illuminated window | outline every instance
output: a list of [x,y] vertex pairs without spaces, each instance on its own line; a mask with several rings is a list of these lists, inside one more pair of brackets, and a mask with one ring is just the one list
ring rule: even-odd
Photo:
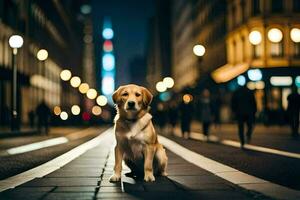
[[253,45],[253,58],[257,59],[260,58],[261,58],[262,54],[262,45]]
[[283,42],[275,43],[271,42],[270,45],[270,53],[272,57],[282,57],[283,55]]

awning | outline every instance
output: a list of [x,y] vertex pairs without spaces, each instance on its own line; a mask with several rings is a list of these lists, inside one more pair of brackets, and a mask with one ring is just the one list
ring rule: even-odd
[[241,63],[243,64],[234,65],[228,64],[224,65],[221,67],[212,72],[211,77],[212,75],[212,77],[216,83],[222,83],[227,82],[233,79],[239,75],[243,73],[249,69],[249,64],[245,63]]

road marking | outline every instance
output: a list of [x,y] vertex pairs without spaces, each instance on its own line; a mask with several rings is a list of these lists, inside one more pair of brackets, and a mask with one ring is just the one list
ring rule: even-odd
[[[265,147],[254,145],[249,144],[245,144],[244,147],[246,149],[256,151],[273,154],[288,157],[293,158],[300,159],[300,155],[299,153],[295,153],[279,150]],[[226,139],[222,140],[217,137],[217,136],[212,135],[210,136],[209,137],[209,141],[212,142],[218,143],[229,146],[240,148],[240,143],[236,141],[232,140],[228,140]],[[194,132],[191,133],[191,138],[194,139],[196,139],[202,141],[207,141],[207,140],[204,135],[205,134]]]
[[185,160],[216,175],[217,176],[222,178],[245,189],[255,191],[274,198],[277,199],[300,199],[300,192],[277,184],[272,183],[263,179],[258,178],[254,176],[247,174],[236,169],[213,160],[203,156],[190,150],[167,138],[159,135],[159,140],[165,147]]
[[61,144],[66,143],[69,141],[66,137],[59,137],[57,138],[49,139],[39,142],[37,142],[12,148],[6,150],[10,155],[19,154],[31,151],[37,150],[39,149],[48,147]]
[[76,147],[60,156],[45,163],[39,166],[19,174],[0,181],[0,192],[15,187],[31,180],[35,178],[42,177],[60,168],[81,155],[87,151],[97,146],[101,143],[106,148],[107,145],[110,146],[112,145],[114,141],[114,136],[113,138],[111,134],[113,130],[114,129],[110,128],[98,136]]

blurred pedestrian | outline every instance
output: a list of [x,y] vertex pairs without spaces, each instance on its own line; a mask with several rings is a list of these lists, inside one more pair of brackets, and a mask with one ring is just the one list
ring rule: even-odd
[[299,121],[300,102],[300,96],[297,92],[297,88],[295,87],[293,87],[293,91],[292,92],[287,98],[288,102],[288,106],[287,111],[289,123],[292,131],[292,136],[294,137],[298,137]]
[[181,128],[182,136],[185,138],[189,138],[190,136],[190,128],[192,120],[193,109],[192,102],[191,104],[192,99],[191,95],[187,94],[186,93],[183,97],[182,101],[179,106],[180,116],[181,124]]
[[158,125],[158,129],[160,133],[164,133],[165,128],[167,121],[167,112],[165,106],[162,102],[159,102],[157,105],[154,115],[156,119],[156,124]]
[[30,128],[34,128],[35,117],[35,113],[34,110],[30,110],[32,111],[28,112],[28,116]]
[[253,91],[249,90],[246,86],[245,86],[238,88],[234,93],[232,99],[231,106],[232,110],[235,114],[238,124],[238,132],[241,144],[241,148],[243,148],[245,143],[244,134],[244,125],[246,122],[247,128],[246,134],[247,136],[247,143],[250,143],[253,129],[253,125],[255,120],[255,114],[257,110],[255,97]]
[[216,128],[220,128],[221,124],[221,119],[220,114],[222,102],[221,99],[220,92],[217,92],[214,97],[213,99],[212,97],[212,110],[214,122]]
[[[42,133],[44,132],[44,133],[48,134],[49,128],[49,120],[51,113],[50,109],[45,102],[46,101],[42,101],[37,107],[36,109],[36,113],[38,118],[38,131]],[[42,127],[45,130],[43,131],[42,132]]]
[[202,130],[206,138],[206,140],[208,140],[209,132],[209,128],[211,123],[213,119],[213,108],[211,99],[210,95],[210,91],[208,89],[204,89],[200,101],[201,108],[200,113],[202,124]]
[[171,128],[170,129],[170,133],[173,134],[174,134],[176,125],[178,120],[178,111],[177,104],[175,100],[171,100],[170,105],[169,103],[168,115],[169,123]]

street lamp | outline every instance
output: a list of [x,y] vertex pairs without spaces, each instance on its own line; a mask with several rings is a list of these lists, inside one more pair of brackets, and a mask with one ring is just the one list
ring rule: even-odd
[[290,36],[292,41],[296,43],[299,43],[300,41],[300,29],[298,28],[292,28],[290,32]]
[[[40,49],[37,53],[36,58],[37,56],[37,58],[42,64],[42,75],[45,79],[46,74],[45,76],[45,62],[48,57],[48,51],[44,49]],[[43,98],[45,98],[45,90],[43,87]]]
[[12,89],[12,114],[11,129],[12,131],[21,129],[20,128],[20,126],[18,118],[17,107],[17,64],[16,59],[18,48],[21,48],[23,44],[23,38],[19,35],[12,35],[9,39],[9,45],[12,49],[12,60],[13,70]]
[[202,73],[201,72],[200,66],[202,61],[203,55],[204,57],[205,51],[206,51],[204,46],[199,44],[198,44],[193,47],[193,51],[194,55],[198,57],[198,66],[199,64],[198,74]]
[[282,39],[283,37],[282,31],[280,29],[276,28],[273,28],[269,30],[268,33],[268,38],[271,42],[275,43],[279,43]]
[[252,45],[257,45],[261,43],[262,39],[261,33],[258,31],[251,31],[249,35],[249,40]]

